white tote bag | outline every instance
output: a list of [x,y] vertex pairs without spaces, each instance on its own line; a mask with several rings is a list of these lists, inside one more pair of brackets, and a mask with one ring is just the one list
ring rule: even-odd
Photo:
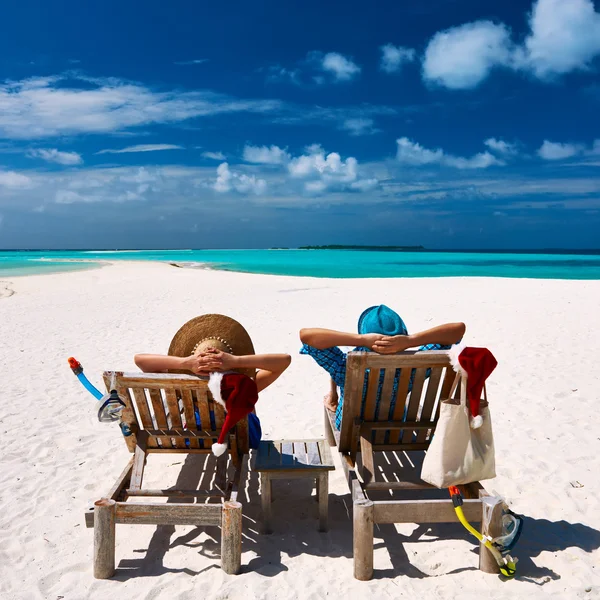
[[[441,488],[495,478],[495,458],[491,419],[488,406],[482,406],[480,411],[483,421],[482,426],[476,429],[471,428],[468,410],[466,377],[457,374],[448,399],[442,401],[439,419],[430,445],[423,463],[421,477],[424,481]],[[461,385],[460,404],[455,404],[452,398],[460,380]],[[484,397],[487,404],[487,397],[484,385]]]

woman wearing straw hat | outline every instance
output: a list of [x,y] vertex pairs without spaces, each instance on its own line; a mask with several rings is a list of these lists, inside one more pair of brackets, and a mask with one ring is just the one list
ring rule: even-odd
[[134,358],[136,364],[143,372],[154,372],[191,373],[202,376],[207,376],[212,372],[234,371],[245,374],[254,379],[259,392],[269,386],[284,372],[291,362],[291,357],[287,354],[256,354],[250,337],[242,325],[233,319],[224,315],[210,314],[197,317],[184,324],[175,335],[169,347],[168,355],[138,354]]
[[[242,412],[248,416],[250,448],[257,448],[261,437],[260,423],[253,411],[253,405],[257,398],[256,394],[270,385],[284,372],[291,362],[291,357],[287,354],[256,354],[250,337],[242,325],[230,317],[217,314],[209,314],[197,317],[184,324],[175,335],[170,345],[168,355],[138,354],[134,359],[137,366],[144,372],[192,373],[201,376],[209,376],[209,387],[215,399],[225,406],[229,414],[237,416],[231,421],[239,419]],[[236,399],[241,405],[234,409],[232,396],[225,400],[221,396],[223,377],[227,372],[226,378],[237,375],[238,379],[245,375],[255,381],[254,392],[249,392],[254,398]],[[213,451],[219,456],[227,446],[223,444],[214,444]],[[248,392],[248,386],[242,386],[238,389],[245,388]],[[212,387],[213,380],[217,388]]]

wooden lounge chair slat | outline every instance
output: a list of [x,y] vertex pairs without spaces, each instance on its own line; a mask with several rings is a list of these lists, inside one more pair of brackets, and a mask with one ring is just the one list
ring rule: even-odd
[[[187,429],[197,430],[197,428],[191,390],[188,389],[178,390],[177,396],[181,398],[181,402],[183,407],[183,413],[185,421],[185,425]],[[195,438],[189,438],[189,448],[200,448],[200,444],[198,439],[194,437]]]
[[375,418],[375,413],[381,370],[379,369],[371,369],[368,376],[368,383],[364,413],[364,419],[372,422]]
[[[155,427],[148,405],[147,397],[143,388],[136,387],[131,389],[134,401],[141,419],[141,424],[144,429],[150,429]],[[154,439],[149,439],[147,443],[149,448],[154,448],[158,447],[158,442]]]
[[127,492],[129,496],[136,497],[195,497],[202,498],[223,497],[225,493],[218,490],[185,490],[163,489],[151,489],[135,490],[128,489]]
[[[452,502],[447,500],[432,500],[404,501],[397,500],[393,501],[376,501],[374,509],[374,521],[379,524],[398,523],[433,523],[458,522]],[[465,500],[462,508],[466,519],[471,522],[481,522],[482,518],[481,502],[477,500]]]
[[[385,372],[377,420],[384,421],[388,421],[393,391],[393,386],[397,369],[389,368],[384,371]],[[379,431],[375,433],[375,444],[383,443],[387,432],[385,431]]]
[[420,367],[448,366],[450,363],[447,351],[416,351],[414,352],[405,352],[393,355],[380,355],[375,353],[359,352],[349,353],[355,357],[363,356],[368,359],[368,368],[399,368],[397,357],[402,356],[402,366],[415,368]]
[[[425,368],[416,368],[412,388],[410,392],[410,396],[406,418],[407,421],[416,421],[421,401],[421,397],[427,369]],[[400,442],[402,444],[408,444],[413,442],[413,432],[411,431],[403,430]]]
[[[428,380],[426,393],[419,420],[422,422],[431,423],[432,419],[432,414],[434,410],[436,399],[438,395],[443,368],[432,368],[430,376]],[[416,433],[415,443],[422,443],[426,441],[428,434],[428,430],[426,429],[420,428]]]
[[[393,415],[392,417],[394,421],[400,421],[405,420],[405,413],[409,390],[410,380],[412,369],[407,367],[401,369],[400,377],[398,383],[398,390],[396,402]],[[401,431],[392,431],[389,438],[389,442],[393,444],[399,443],[401,438]]]
[[189,504],[169,503],[159,504],[126,502],[126,503],[117,502],[116,523],[131,524],[172,525],[192,525],[196,526],[209,525],[221,525],[221,504]]
[[154,414],[155,420],[158,428],[167,429],[168,427],[167,417],[165,412],[164,407],[162,396],[159,390],[153,389],[149,389],[148,393],[150,397],[152,407]]
[[[207,387],[201,387],[194,390],[194,394],[197,403],[201,426],[206,431],[212,429],[210,421],[210,417],[208,401]],[[210,443],[200,442],[199,447],[210,448]]]
[[347,452],[351,450],[353,442],[353,430],[354,420],[356,416],[360,416],[360,409],[364,385],[364,374],[367,362],[367,353],[349,353],[347,360],[347,372],[346,377],[355,382],[361,381],[363,383],[344,387],[344,409],[342,413],[342,424],[340,432],[340,440],[339,445],[340,451]]
[[[172,429],[183,428],[179,406],[176,393],[174,389],[167,389],[165,392],[165,398],[168,412],[171,422]],[[174,446],[178,448],[185,448],[186,446],[185,440],[177,437],[173,439]]]

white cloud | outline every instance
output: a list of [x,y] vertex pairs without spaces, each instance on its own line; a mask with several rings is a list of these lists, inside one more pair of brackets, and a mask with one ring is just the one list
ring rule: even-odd
[[225,156],[222,152],[218,151],[219,152],[204,151],[206,152],[202,152],[201,156],[208,159],[223,161],[227,158]]
[[425,80],[452,89],[466,89],[475,87],[487,77],[492,68],[499,65],[510,65],[512,59],[510,35],[505,25],[486,21],[477,21],[448,29],[434,34],[426,49],[423,62],[423,76]]
[[321,67],[323,70],[332,74],[336,81],[348,81],[360,74],[361,68],[350,59],[339,53],[333,52],[329,52],[322,57],[321,63]]
[[428,149],[415,142],[405,137],[397,139],[397,159],[400,163],[413,166],[420,166],[433,164],[437,164],[462,169],[481,169],[496,165],[504,165],[503,161],[498,159],[488,152],[478,153],[469,158],[459,157],[446,153],[440,148],[433,150]]
[[0,83],[0,138],[29,139],[84,133],[122,132],[131,128],[154,123],[174,123],[194,118],[226,113],[243,112],[263,113],[280,110],[282,105],[278,100],[246,100],[233,98],[208,91],[183,92],[175,90],[169,91],[154,91],[145,86],[113,78],[97,79],[78,77],[77,84],[65,76],[55,76]]
[[32,184],[32,180],[28,176],[12,171],[0,171],[0,185],[9,188],[20,189],[29,188]]
[[589,69],[593,59],[600,54],[600,13],[596,12],[592,0],[537,0],[533,5],[529,20],[529,32],[522,45],[513,43],[509,29],[505,24],[480,21],[469,23],[436,33],[427,46],[423,61],[423,76],[425,80],[452,89],[469,89],[477,86],[487,77],[493,68],[502,67],[531,73],[536,78],[544,80],[573,71]]
[[525,65],[540,79],[588,68],[592,59],[600,53],[600,14],[594,10],[594,3],[590,0],[538,0],[533,6],[530,18],[530,34],[525,40],[522,56]]
[[217,178],[213,185],[213,189],[218,192],[223,193],[234,190],[243,194],[251,193],[257,195],[263,194],[266,190],[267,186],[266,180],[257,178],[255,175],[248,175],[241,173],[232,172],[229,168],[228,163],[224,162],[217,167]]
[[545,140],[537,152],[540,157],[546,160],[559,160],[572,157],[582,152],[583,148],[581,145],[568,143],[558,143]]
[[415,59],[416,53],[414,49],[400,46],[395,46],[390,43],[380,47],[382,54],[380,65],[380,69],[387,73],[394,73],[399,72],[404,64],[411,62]]
[[341,125],[341,129],[349,132],[353,136],[371,135],[379,132],[380,130],[374,127],[374,120],[370,118],[348,118]]
[[331,190],[348,190],[365,191],[377,186],[378,180],[373,178],[361,180],[358,176],[358,161],[352,156],[343,161],[337,152],[326,154],[320,145],[314,144],[307,148],[307,154],[293,158],[288,165],[288,170],[292,178],[304,180],[304,190],[310,194],[319,193]]
[[174,150],[180,150],[185,148],[181,146],[169,144],[144,144],[142,145],[136,145],[127,147],[120,149],[105,149],[98,152],[95,154],[108,154],[135,153],[159,151]]
[[174,64],[177,65],[183,66],[192,65],[196,65],[205,63],[209,61],[210,60],[205,58],[203,59],[195,59],[184,61],[175,61]]
[[78,165],[84,163],[81,155],[75,152],[68,152],[60,151],[57,149],[33,149],[27,152],[28,157],[39,158],[48,162],[52,162],[64,165]]
[[291,159],[290,155],[286,150],[274,145],[269,146],[259,146],[245,145],[243,152],[243,159],[247,162],[261,164],[285,164]]
[[513,155],[517,153],[517,149],[516,145],[499,139],[493,138],[489,138],[483,142],[489,149],[500,154],[507,155]]

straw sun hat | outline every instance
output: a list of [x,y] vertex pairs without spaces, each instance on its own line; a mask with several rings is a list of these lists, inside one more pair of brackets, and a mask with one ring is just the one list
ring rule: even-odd
[[[169,349],[168,354],[174,356],[184,357],[204,351],[210,347],[238,356],[256,354],[250,336],[242,325],[228,316],[217,314],[207,314],[191,319],[180,328],[172,339]],[[239,369],[239,372],[254,378],[255,374],[255,369]],[[185,373],[185,371],[170,371]]]

